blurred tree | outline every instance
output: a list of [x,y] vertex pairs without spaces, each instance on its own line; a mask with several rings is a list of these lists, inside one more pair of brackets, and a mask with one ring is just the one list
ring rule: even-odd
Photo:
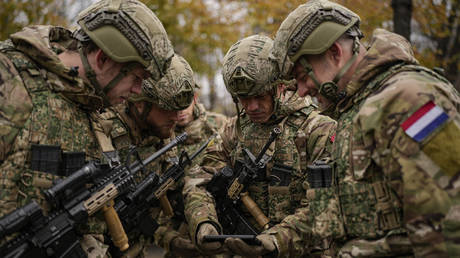
[[411,28],[412,10],[412,0],[392,0],[391,5],[393,9],[393,16],[394,32],[399,34],[403,36],[408,40],[410,41]]
[[415,25],[420,38],[415,44],[417,52],[417,58],[425,65],[429,67],[439,67],[445,69],[445,75],[455,86],[460,91],[460,25],[460,0],[414,0],[414,10],[413,10]]
[[210,109],[213,109],[217,99],[213,82],[213,78],[220,69],[222,56],[226,51],[240,36],[241,26],[242,22],[234,16],[239,10],[235,4],[230,3],[230,1],[182,0],[141,0],[155,12],[163,23],[176,52],[184,57],[189,63],[194,71],[206,77],[210,83],[209,98]]
[[[299,5],[305,3],[305,0],[272,0],[268,1],[254,0],[246,0],[241,3],[241,7],[247,8],[247,13],[246,18],[248,25],[250,25],[249,33],[246,34],[264,33],[273,37],[282,22],[287,16],[292,11]],[[355,12],[361,17],[361,28],[366,36],[370,36],[375,28],[382,27],[389,29],[391,24],[387,22],[390,21],[392,16],[391,4],[391,0],[375,0],[371,1],[365,0],[332,0],[343,5]],[[234,1],[238,3],[242,1]]]
[[[208,82],[209,86],[207,101],[212,109],[223,109],[216,106],[228,102],[218,100],[218,89],[215,85],[216,82],[222,83],[218,76],[223,56],[231,45],[241,38],[256,33],[262,33],[273,37],[281,23],[289,13],[306,0],[163,0],[141,0],[155,12],[163,23],[174,46],[175,51],[186,58],[200,79]],[[460,0],[332,0],[344,5],[358,14],[361,18],[361,28],[367,41],[375,28],[381,28],[398,31],[397,24],[392,20],[393,12],[392,3],[401,2],[412,2],[412,28],[411,38],[415,48],[416,56],[427,68],[440,67],[445,69],[447,78],[453,82],[460,90],[460,27]],[[1,0],[0,5],[0,40],[4,39],[10,34],[29,24],[54,24],[66,26],[75,21],[68,18],[75,18],[76,13],[95,0]],[[408,19],[408,13],[403,17]]]
[[57,25],[66,26],[70,23],[67,17],[67,9],[77,1],[75,0],[15,0],[17,1],[10,0],[2,0],[0,3],[0,40],[6,39],[11,34],[19,30],[24,26],[36,24],[52,24]]

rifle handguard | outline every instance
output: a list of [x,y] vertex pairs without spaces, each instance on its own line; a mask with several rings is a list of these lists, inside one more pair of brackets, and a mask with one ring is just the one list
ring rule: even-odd
[[120,220],[118,215],[115,210],[113,206],[115,201],[111,200],[106,203],[104,207],[102,208],[107,226],[113,242],[116,247],[117,247],[122,251],[128,250],[129,246],[128,239]]
[[248,192],[243,192],[245,193],[241,193],[241,200],[242,202],[261,227],[265,230],[269,228],[269,224],[270,220],[264,214],[261,210],[248,194]]

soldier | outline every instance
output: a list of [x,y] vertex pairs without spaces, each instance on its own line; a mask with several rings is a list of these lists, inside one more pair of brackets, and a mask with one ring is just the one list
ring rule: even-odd
[[[259,171],[257,179],[251,182],[248,189],[249,195],[270,221],[269,225],[273,226],[286,220],[297,221],[296,212],[308,207],[302,205],[301,199],[305,196],[304,184],[307,165],[318,159],[327,158],[330,154],[328,150],[335,127],[335,121],[319,114],[309,98],[302,98],[292,91],[287,92],[277,77],[277,66],[268,59],[269,54],[273,41],[266,36],[254,35],[239,41],[231,47],[224,58],[223,75],[225,84],[236,104],[241,103],[243,110],[236,117],[229,121],[221,132],[219,141],[208,149],[201,164],[191,169],[185,179],[184,194],[186,217],[190,227],[190,233],[200,250],[209,254],[222,252],[224,248],[219,242],[207,243],[203,242],[203,236],[222,233],[224,225],[220,224],[215,209],[215,200],[205,188],[211,176],[227,165],[236,170],[244,159],[244,150],[247,149],[256,156],[269,137],[271,131],[276,127],[282,132],[270,146],[267,152],[268,157],[267,170]],[[255,257],[260,255],[277,253],[277,240],[265,232],[257,237],[262,242],[262,246],[254,247],[246,244],[240,239],[230,238],[225,241],[225,245],[232,253],[244,256]],[[247,208],[240,205],[244,216],[254,228],[260,231],[264,230],[248,212]]]
[[[152,11],[138,1],[119,1],[103,0],[92,5],[81,13],[78,19],[79,29],[73,33],[61,27],[47,26],[31,26],[11,35],[9,39],[0,43],[0,145],[0,217],[33,200],[37,201],[47,212],[49,207],[40,191],[50,187],[53,181],[74,171],[65,169],[59,170],[53,168],[62,164],[53,164],[51,160],[39,159],[51,150],[55,154],[78,152],[82,154],[82,164],[87,160],[102,159],[101,154],[90,125],[88,114],[105,106],[123,102],[133,93],[140,93],[142,80],[150,77],[158,81],[163,75],[173,54],[173,50],[163,26]],[[105,227],[105,223],[89,223],[82,232],[94,235],[85,235],[84,245],[90,256],[103,255],[108,247],[102,244],[99,248],[88,247],[101,240]]]
[[[192,70],[184,58],[176,54],[172,59],[171,64],[166,74],[159,82],[154,84],[149,81],[144,81],[142,94],[136,95],[130,98],[127,105],[122,105],[112,108],[100,115],[105,120],[101,124],[110,124],[109,130],[106,130],[115,149],[120,152],[122,160],[125,161],[131,145],[135,145],[139,155],[143,159],[162,147],[173,134],[173,129],[179,118],[179,113],[193,103],[195,83]],[[174,216],[170,218],[161,213],[159,207],[151,207],[151,218],[152,222],[151,235],[141,235],[138,227],[132,232],[127,232],[131,248],[122,254],[112,245],[111,253],[126,257],[142,257],[147,255],[145,247],[149,245],[153,237],[156,244],[166,250],[165,257],[175,257],[182,256],[186,257],[197,256],[198,252],[188,236],[187,226],[184,221],[182,196],[181,192],[184,180],[180,180],[168,193],[168,197],[174,210]],[[177,150],[171,151],[149,166],[142,174],[135,179],[139,182],[149,173],[154,172],[160,174],[170,165],[169,161],[178,156]]]
[[[420,65],[413,55],[410,43],[399,35],[380,29],[374,31],[368,47],[364,47],[359,40],[362,36],[359,26],[360,18],[353,12],[338,4],[324,0],[312,0],[290,13],[277,32],[272,54],[285,78],[296,78],[299,93],[318,96],[323,107],[328,109],[339,122],[332,154],[334,161],[333,186],[326,188],[317,188],[306,191],[310,207],[302,224],[281,223],[282,233],[277,237],[280,256],[299,255],[320,240],[339,249],[338,256],[399,256],[436,257],[457,256],[460,249],[458,234],[460,230],[459,206],[460,130],[460,98],[458,93],[446,79],[435,72]],[[304,241],[292,241],[299,238]]]
[[[197,102],[197,93],[195,93],[192,104],[186,109],[179,111],[178,117],[178,121],[175,128],[176,135],[179,135],[187,131],[188,136],[183,145],[178,146],[179,151],[184,150],[191,154],[210,137],[221,128],[222,128],[227,120],[227,117],[221,114],[211,112],[206,110],[203,104]],[[192,165],[200,164],[202,155],[193,161]]]

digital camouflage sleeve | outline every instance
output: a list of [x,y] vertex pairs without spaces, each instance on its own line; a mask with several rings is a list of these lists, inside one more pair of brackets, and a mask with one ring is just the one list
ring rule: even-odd
[[[43,168],[31,168],[31,144],[59,146],[64,152],[84,152],[86,160],[93,160],[99,158],[100,154],[88,119],[88,113],[101,107],[102,103],[100,97],[94,95],[92,87],[84,82],[79,78],[69,74],[70,68],[63,65],[58,58],[58,53],[63,52],[72,40],[70,36],[71,32],[61,27],[45,26],[31,26],[11,35],[9,40],[0,42],[0,157],[0,216],[5,214],[34,200],[40,204],[46,214],[50,208],[41,191],[50,187],[53,181],[61,177],[56,171],[50,171]],[[80,231],[86,237],[81,241],[82,245],[89,244],[95,252],[105,253],[106,247],[95,239],[105,231],[105,223],[98,219],[97,215],[89,218]]]
[[11,61],[0,52],[0,164],[4,160],[7,154],[12,148],[13,142],[20,130],[30,115],[32,110],[32,102],[25,87],[24,86],[18,73]]

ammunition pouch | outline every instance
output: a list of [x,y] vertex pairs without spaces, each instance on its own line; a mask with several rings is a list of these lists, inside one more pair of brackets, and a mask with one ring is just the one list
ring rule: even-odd
[[324,161],[318,160],[320,161],[315,161],[312,165],[308,165],[307,168],[307,179],[310,188],[322,188],[331,187],[332,179],[332,167],[329,165]]
[[394,207],[393,203],[393,199],[388,185],[383,182],[377,182],[372,184],[372,185],[377,203],[376,208],[378,216],[378,227],[382,230],[386,231],[401,227],[402,225],[402,211],[401,207]]
[[271,170],[270,177],[270,186],[289,186],[291,179],[293,171],[293,167],[289,166],[283,164],[275,163],[272,168]]
[[352,184],[346,183],[339,185],[340,191],[339,197],[344,219],[347,234],[353,237],[375,238],[381,236],[390,230],[402,227],[402,210],[400,206],[396,204],[397,202],[393,193],[389,190],[389,186],[385,182],[379,181],[374,183],[362,182],[355,182]]
[[63,152],[60,146],[48,145],[42,145],[32,144],[31,149],[31,169],[38,171],[52,174],[58,176],[68,176],[85,165],[85,152]]

